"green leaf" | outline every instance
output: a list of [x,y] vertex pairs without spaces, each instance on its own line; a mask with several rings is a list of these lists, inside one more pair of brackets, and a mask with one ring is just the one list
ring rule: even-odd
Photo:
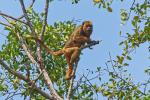
[[124,57],[117,56],[118,62],[120,64],[122,64],[124,60]]
[[128,61],[129,60],[131,60],[133,59],[129,56],[127,56]]
[[107,96],[111,94],[107,91],[104,91],[103,94],[105,96]]
[[118,44],[121,45],[124,43],[124,42],[123,41]]
[[124,66],[129,66],[129,64],[128,63],[124,63]]
[[112,8],[110,7],[109,7],[106,9],[110,12],[112,12]]
[[136,24],[136,23],[133,19],[132,21],[132,24],[135,28]]
[[139,16],[134,16],[134,19],[136,22],[139,21]]

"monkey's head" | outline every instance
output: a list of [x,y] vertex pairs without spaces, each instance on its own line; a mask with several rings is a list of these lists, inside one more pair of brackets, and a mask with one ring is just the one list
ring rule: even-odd
[[93,30],[93,26],[91,21],[84,21],[82,24],[82,28],[83,32],[87,35],[91,35],[91,34]]

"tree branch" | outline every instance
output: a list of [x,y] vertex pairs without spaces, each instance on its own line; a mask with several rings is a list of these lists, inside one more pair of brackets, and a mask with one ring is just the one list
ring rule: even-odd
[[30,80],[26,77],[21,74],[22,73],[17,72],[11,68],[6,64],[4,63],[2,59],[0,59],[0,63],[1,67],[5,68],[7,71],[20,79],[21,79],[28,83],[34,84],[34,87],[31,87],[35,89],[33,90],[35,90],[40,94],[46,98],[52,100],[54,100],[54,98],[40,89],[40,88],[36,86],[32,80]]
[[67,99],[68,100],[70,100],[72,93],[74,80],[76,71],[78,65],[78,61],[77,60],[74,67],[76,67],[74,69],[73,76],[70,81],[70,85],[68,90]]
[[86,48],[90,48],[90,47],[100,43],[101,42],[103,41],[101,40],[99,41],[94,41],[91,43],[84,46],[80,48],[82,50]]
[[4,26],[11,27],[11,26],[7,24],[0,21],[0,24]]
[[40,39],[42,40],[46,27],[47,23],[48,10],[49,6],[49,0],[46,0],[45,4],[44,13],[44,17],[42,30],[40,34]]
[[0,11],[0,15],[3,16],[10,18],[14,20],[22,23],[27,25],[27,23],[18,19],[6,14],[5,14],[1,12]]
[[133,0],[133,2],[130,8],[129,14],[127,20],[129,20],[131,13],[131,12],[136,0]]
[[18,32],[16,32],[16,34],[18,38],[22,45],[22,47],[26,53],[28,57],[34,65],[35,64],[37,63],[34,59],[32,55],[30,49],[29,51],[25,43],[25,42],[21,36],[20,36]]
[[[50,92],[54,98],[58,100],[62,100],[62,99],[57,93],[55,90],[51,80],[46,70],[45,69],[45,68],[41,54],[40,46],[39,45],[41,44],[37,44],[37,52],[38,58],[39,66],[41,70],[42,72],[43,70],[43,74],[44,76],[45,82],[47,85]],[[19,0],[22,8],[22,10],[25,16],[25,18],[27,21],[28,26],[30,27],[31,31],[32,32],[35,37],[36,35],[36,33],[32,25],[32,23],[31,23],[29,18],[28,17],[25,7],[23,0]],[[48,10],[48,4],[46,4],[46,10]],[[41,32],[44,32],[45,30],[46,29],[44,28],[43,28],[44,30],[44,31]],[[48,0],[45,2],[47,3],[48,1]],[[44,19],[47,20],[47,18]],[[42,26],[44,27],[45,27],[46,26]],[[46,23],[45,21],[44,23]]]
[[32,0],[32,1],[29,7],[30,9],[32,7],[35,1],[36,0]]
[[[54,88],[51,80],[49,76],[48,75],[47,71],[46,71],[44,66],[45,66],[43,62],[43,60],[41,52],[40,43],[37,44],[37,49],[38,59],[40,67],[43,72],[44,77],[49,90],[50,90],[51,94],[53,95],[55,99],[59,100],[63,100],[62,99],[57,93]],[[40,34],[40,39],[42,39],[44,34],[47,23],[47,19],[49,4],[49,0],[46,0],[45,4],[44,15],[43,25],[42,30]]]
[[35,37],[36,33],[32,25],[32,23],[31,23],[26,11],[26,10],[23,0],[19,0],[22,8],[22,10],[24,14],[25,18],[27,22],[27,24],[31,30],[32,33]]
[[[35,0],[32,0],[32,1],[28,8],[31,8],[35,2]],[[23,15],[18,18],[18,19],[22,19],[24,16],[25,18],[24,13]]]

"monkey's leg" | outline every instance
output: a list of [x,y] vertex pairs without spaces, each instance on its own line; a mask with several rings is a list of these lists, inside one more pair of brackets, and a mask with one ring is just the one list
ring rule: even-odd
[[68,66],[68,70],[67,68],[65,79],[67,80],[71,79],[71,78],[73,75],[73,67],[72,67],[74,62],[76,58],[77,57],[78,58],[77,54],[78,55],[79,55],[78,52],[78,50],[79,52],[78,47],[73,47],[69,48],[65,48],[64,52],[64,56],[65,55]]
[[68,66],[68,68],[66,72],[65,79],[68,80],[72,77],[70,77],[72,73],[72,71],[73,70],[72,67],[73,69],[72,64],[70,62],[71,57],[72,53],[72,50],[70,48],[66,48],[64,51],[64,55],[66,59]]
[[[68,69],[66,73],[66,79],[68,80],[73,76],[74,72],[72,71],[74,71],[72,65],[73,67],[73,63],[78,59],[80,52],[78,47],[74,47],[66,49],[69,51],[70,55],[68,60],[67,61],[68,65]],[[67,60],[67,57],[66,58]]]
[[78,58],[80,54],[80,51],[78,47],[73,47],[72,50],[73,48],[73,52],[71,56],[70,63],[73,64]]
[[[80,53],[80,49],[78,47],[74,47],[73,50],[73,52],[71,56],[70,63],[73,65],[75,62],[75,60],[76,62],[79,57]],[[74,74],[74,71],[73,73],[74,70],[73,70],[71,75],[71,78]],[[71,68],[73,69],[73,67]]]

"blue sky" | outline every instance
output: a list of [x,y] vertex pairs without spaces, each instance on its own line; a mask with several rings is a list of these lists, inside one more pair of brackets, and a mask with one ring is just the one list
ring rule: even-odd
[[[96,69],[96,67],[101,66],[105,66],[105,62],[110,59],[109,58],[109,53],[110,51],[112,57],[114,58],[122,53],[122,47],[117,45],[125,38],[119,36],[119,31],[121,30],[124,32],[133,32],[132,29],[132,25],[131,27],[130,22],[128,22],[123,26],[121,26],[120,19],[120,9],[123,8],[129,8],[132,4],[128,2],[127,1],[123,3],[118,2],[114,2],[111,7],[113,8],[113,12],[111,13],[107,12],[107,10],[103,9],[99,9],[99,8],[93,5],[92,0],[81,0],[81,2],[80,3],[76,5],[72,5],[70,1],[68,0],[55,0],[55,1],[51,3],[49,7],[48,24],[53,24],[54,22],[71,20],[74,19],[79,20],[81,21],[76,24],[80,24],[85,20],[90,20],[92,21],[94,25],[94,29],[92,37],[92,39],[97,40],[103,40],[101,41],[103,42],[98,45],[94,46],[93,50],[89,50],[87,49],[82,52],[84,53],[81,57],[81,58],[77,72],[77,75],[80,75],[85,72],[87,68],[91,69],[92,70]],[[148,43],[146,43],[141,45],[141,47],[136,49],[136,50],[137,51],[132,53],[133,60],[130,63],[129,61],[130,65],[128,68],[132,75],[135,82],[141,81],[142,82],[147,79],[147,78],[144,73],[144,69],[148,67],[150,63],[148,59],[149,54],[147,49]],[[22,13],[18,0],[7,0],[0,0],[0,11],[16,17],[22,14]],[[44,5],[43,0],[37,0],[37,1],[34,6],[35,9],[39,12],[43,11]],[[3,29],[0,25],[0,47],[5,40],[5,38],[1,33],[6,34]],[[27,4],[31,3],[29,1],[31,0],[25,0]],[[99,98],[102,99],[104,98]]]

